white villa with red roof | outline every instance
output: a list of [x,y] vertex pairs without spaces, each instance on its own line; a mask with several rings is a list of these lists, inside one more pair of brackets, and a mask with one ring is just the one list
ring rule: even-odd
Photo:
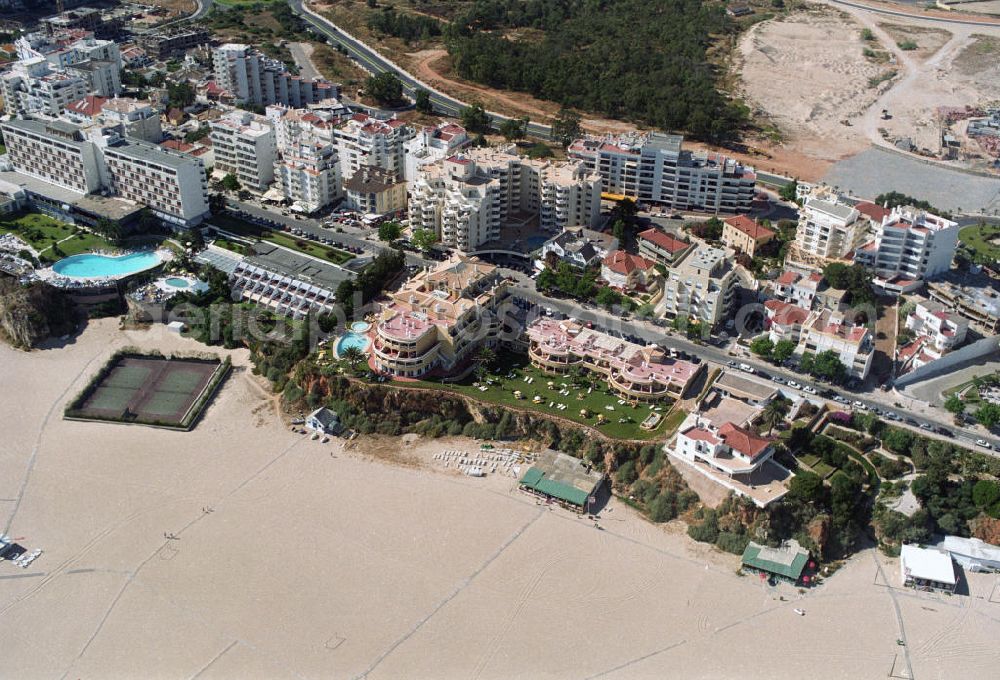
[[770,340],[774,343],[784,340],[789,340],[797,344],[801,333],[802,325],[809,316],[809,311],[795,304],[778,300],[767,300],[764,304],[766,311],[766,323],[769,333]]
[[559,321],[541,316],[529,326],[526,332],[529,342],[529,357],[533,365],[550,374],[565,375],[576,366],[604,376],[609,386],[624,399],[641,402],[655,402],[665,399],[681,399],[704,366],[668,357],[663,350],[655,346],[643,346],[593,330],[571,321]]
[[898,349],[897,354],[901,373],[918,368],[935,360],[964,343],[967,335],[969,321],[956,313],[952,312],[942,303],[932,300],[925,300],[918,303],[913,312],[908,315],[904,325],[917,335],[913,341]]
[[639,289],[644,290],[652,285],[658,274],[655,268],[655,262],[638,255],[631,254],[619,249],[611,252],[602,260],[601,271],[601,278],[610,286],[624,292],[628,292]]
[[691,464],[692,468],[708,478],[740,495],[748,497],[759,507],[764,507],[787,493],[787,485],[783,482],[791,476],[790,472],[772,460],[775,450],[771,440],[758,434],[749,426],[726,422],[716,425],[700,413],[691,413],[682,424],[671,448],[669,443],[666,448],[668,453]]
[[795,356],[800,358],[806,353],[813,355],[832,350],[846,368],[849,376],[863,380],[869,373],[874,353],[874,338],[870,330],[864,326],[848,324],[842,313],[826,309],[811,312],[803,323]]

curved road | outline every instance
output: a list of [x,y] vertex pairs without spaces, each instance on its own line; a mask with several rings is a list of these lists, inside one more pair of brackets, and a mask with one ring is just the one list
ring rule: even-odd
[[[462,109],[466,108],[466,103],[452,97],[423,82],[398,65],[383,56],[360,40],[344,31],[327,19],[304,5],[303,0],[288,0],[290,8],[307,22],[315,32],[332,42],[343,47],[351,58],[357,62],[362,68],[370,73],[393,72],[403,84],[404,93],[413,99],[417,90],[422,89],[429,92],[431,102],[436,112],[453,117],[460,117]],[[529,122],[527,132],[532,136],[547,139],[551,138],[551,127],[539,123]],[[500,114],[489,112],[494,128],[509,118]]]

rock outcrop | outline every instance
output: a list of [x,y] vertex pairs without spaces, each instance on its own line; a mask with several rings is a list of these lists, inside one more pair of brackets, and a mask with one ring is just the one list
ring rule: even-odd
[[41,341],[51,336],[64,334],[72,331],[76,322],[76,311],[74,303],[60,291],[40,282],[24,285],[12,279],[0,279],[0,336],[16,348],[31,349]]

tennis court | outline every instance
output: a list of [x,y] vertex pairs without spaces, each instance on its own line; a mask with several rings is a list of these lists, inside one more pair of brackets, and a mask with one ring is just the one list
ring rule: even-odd
[[71,406],[66,413],[74,417],[180,426],[184,426],[187,415],[192,406],[203,394],[221,364],[218,360],[182,359],[128,355],[113,358],[112,365],[104,368],[105,377],[82,403]]

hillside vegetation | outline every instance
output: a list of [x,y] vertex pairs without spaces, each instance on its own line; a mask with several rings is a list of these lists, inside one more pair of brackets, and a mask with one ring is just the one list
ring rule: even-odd
[[747,121],[747,109],[718,90],[718,73],[706,57],[713,37],[736,31],[720,5],[708,5],[696,0],[479,0],[474,3],[458,3],[443,12],[451,21],[447,24],[426,16],[403,15],[389,8],[370,18],[369,27],[377,33],[412,41],[443,36],[456,75],[495,88],[521,91],[571,107],[671,130],[683,130],[698,138],[716,142],[734,138]]

